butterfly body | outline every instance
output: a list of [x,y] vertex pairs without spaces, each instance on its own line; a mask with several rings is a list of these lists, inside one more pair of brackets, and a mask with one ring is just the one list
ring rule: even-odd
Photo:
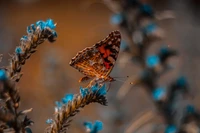
[[88,47],[77,53],[77,55],[73,58],[71,60],[69,64],[80,72],[84,74],[86,76],[79,80],[79,82],[86,81],[90,79],[92,79],[91,83],[96,83],[111,82],[115,80],[111,77],[109,75],[113,68],[117,58],[119,52],[121,39],[121,36],[119,31],[113,31],[103,40],[97,43],[91,47]]

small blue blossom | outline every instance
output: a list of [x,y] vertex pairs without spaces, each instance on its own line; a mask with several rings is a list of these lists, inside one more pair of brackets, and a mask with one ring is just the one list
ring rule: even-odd
[[97,133],[101,130],[103,129],[103,123],[100,121],[95,121],[95,123],[93,124],[90,122],[84,122],[84,126],[85,126],[87,130],[89,130],[90,133]]
[[96,93],[98,90],[99,89],[97,84],[91,87],[91,91],[94,93]]
[[52,29],[55,29],[56,25],[52,19],[48,19],[47,21],[46,19],[46,26]]
[[151,23],[147,25],[143,28],[143,32],[146,34],[150,34],[154,32],[157,28],[157,25],[155,23]]
[[52,31],[53,36],[56,37],[57,37],[57,32],[56,31]]
[[158,101],[162,99],[166,94],[166,89],[161,87],[159,87],[154,90],[153,91],[152,96],[154,100]]
[[89,95],[89,91],[88,88],[84,88],[80,87],[80,92],[82,97],[85,97],[88,93]]
[[15,52],[18,54],[22,54],[23,52],[21,48],[20,47],[16,47]]
[[105,84],[99,89],[98,94],[102,95],[106,95],[107,91],[106,89],[106,85]]
[[84,122],[84,127],[85,125],[86,129],[91,131],[93,127],[92,123],[90,122]]
[[146,60],[146,65],[150,68],[152,68],[156,66],[160,63],[160,61],[159,57],[155,55],[150,55],[152,56],[148,56]]
[[187,113],[191,114],[195,113],[195,109],[194,105],[188,105],[186,108]]
[[46,23],[45,22],[40,20],[41,21],[37,21],[36,24],[37,27],[40,27],[41,30],[45,30],[44,29],[46,25]]
[[36,29],[34,24],[31,24],[31,27],[34,32]]
[[5,70],[1,69],[0,72],[0,80],[2,80],[3,81],[7,79],[7,75]]
[[62,98],[62,102],[65,104],[69,103],[68,102],[73,100],[74,94],[66,94],[64,98]]
[[55,103],[57,108],[60,109],[62,108],[63,104],[62,102],[56,101]]
[[165,131],[165,133],[176,133],[177,131],[177,129],[175,125],[171,125],[167,126],[167,127]]
[[121,13],[117,13],[119,14],[115,14],[111,16],[111,23],[117,25],[121,24],[123,22],[124,18],[123,14]]
[[153,10],[151,6],[147,4],[142,4],[140,7],[141,12],[142,12],[146,14],[151,16],[152,14],[153,16]]
[[21,39],[21,41],[27,41],[28,40],[28,36],[26,36],[24,35]]
[[29,26],[27,26],[27,32],[28,34],[32,33],[31,27]]
[[186,78],[182,76],[177,79],[177,84],[179,87],[183,87],[186,86],[187,82]]
[[52,124],[53,122],[53,120],[51,119],[47,119],[46,122],[48,124]]

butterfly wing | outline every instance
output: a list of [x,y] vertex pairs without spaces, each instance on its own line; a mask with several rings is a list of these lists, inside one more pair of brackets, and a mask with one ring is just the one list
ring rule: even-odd
[[97,43],[91,47],[88,47],[77,53],[77,55],[73,58],[71,60],[69,64],[80,72],[89,77],[92,78],[100,76],[108,76],[114,66],[114,64],[116,61],[120,48],[121,36],[119,31],[113,31],[103,40]]

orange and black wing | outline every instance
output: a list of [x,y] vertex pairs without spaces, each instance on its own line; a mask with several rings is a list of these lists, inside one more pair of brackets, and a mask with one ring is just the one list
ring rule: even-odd
[[71,60],[69,64],[80,72],[89,77],[92,78],[100,76],[108,76],[114,66],[114,64],[116,61],[120,48],[121,36],[119,31],[113,31],[103,40],[97,43],[91,47],[88,47],[77,53],[77,55],[73,58]]

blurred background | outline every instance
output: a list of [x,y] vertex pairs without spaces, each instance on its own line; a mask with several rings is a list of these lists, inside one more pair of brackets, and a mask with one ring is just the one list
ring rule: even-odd
[[[21,80],[18,84],[21,96],[21,109],[33,108],[33,111],[28,116],[36,123],[32,126],[33,132],[43,132],[46,126],[46,119],[53,117],[55,102],[61,99],[67,93],[78,93],[80,86],[86,86],[86,84],[81,84],[77,82],[83,75],[73,68],[69,66],[70,59],[75,56],[77,52],[89,46],[91,46],[105,37],[113,30],[118,30],[118,28],[110,23],[110,18],[113,13],[102,1],[98,0],[55,0],[0,0],[0,53],[4,55],[0,66],[8,66],[9,54],[13,53],[15,48],[18,44],[21,37],[26,34],[26,27],[31,24],[39,20],[45,20],[49,18],[53,19],[57,24],[56,30],[58,34],[57,42],[52,43],[46,42],[38,47],[38,51],[26,63],[22,70],[24,74]],[[200,15],[199,11],[200,3],[198,0],[145,0],[151,4],[156,11],[172,10],[177,18],[170,20],[162,21],[158,22],[165,32],[165,38],[161,41],[179,52],[179,56],[171,58],[169,63],[173,65],[175,69],[166,74],[160,79],[158,84],[162,84],[166,85],[180,75],[187,76],[194,98],[192,101],[197,107],[200,107],[198,103],[200,99],[199,88],[200,84],[199,80],[200,76],[200,47],[199,43],[200,25]],[[100,120],[104,123],[104,133],[110,133],[114,132],[119,133],[125,132],[131,123],[136,119],[139,114],[149,110],[156,110],[152,102],[144,89],[132,86],[130,91],[122,101],[116,101],[116,95],[119,89],[124,83],[120,82],[111,83],[111,88],[108,94],[108,106],[106,107],[97,104],[93,104],[86,107],[77,115],[74,118],[69,129],[69,132],[77,133],[84,132],[83,122],[87,120],[91,121]],[[130,62],[117,62],[111,74],[112,77],[123,77],[135,75],[140,71],[139,67]],[[155,117],[145,126],[137,132],[146,132],[152,125],[153,121],[160,121],[156,114]],[[153,52],[158,48],[160,44],[155,44],[149,49],[149,53]]]

